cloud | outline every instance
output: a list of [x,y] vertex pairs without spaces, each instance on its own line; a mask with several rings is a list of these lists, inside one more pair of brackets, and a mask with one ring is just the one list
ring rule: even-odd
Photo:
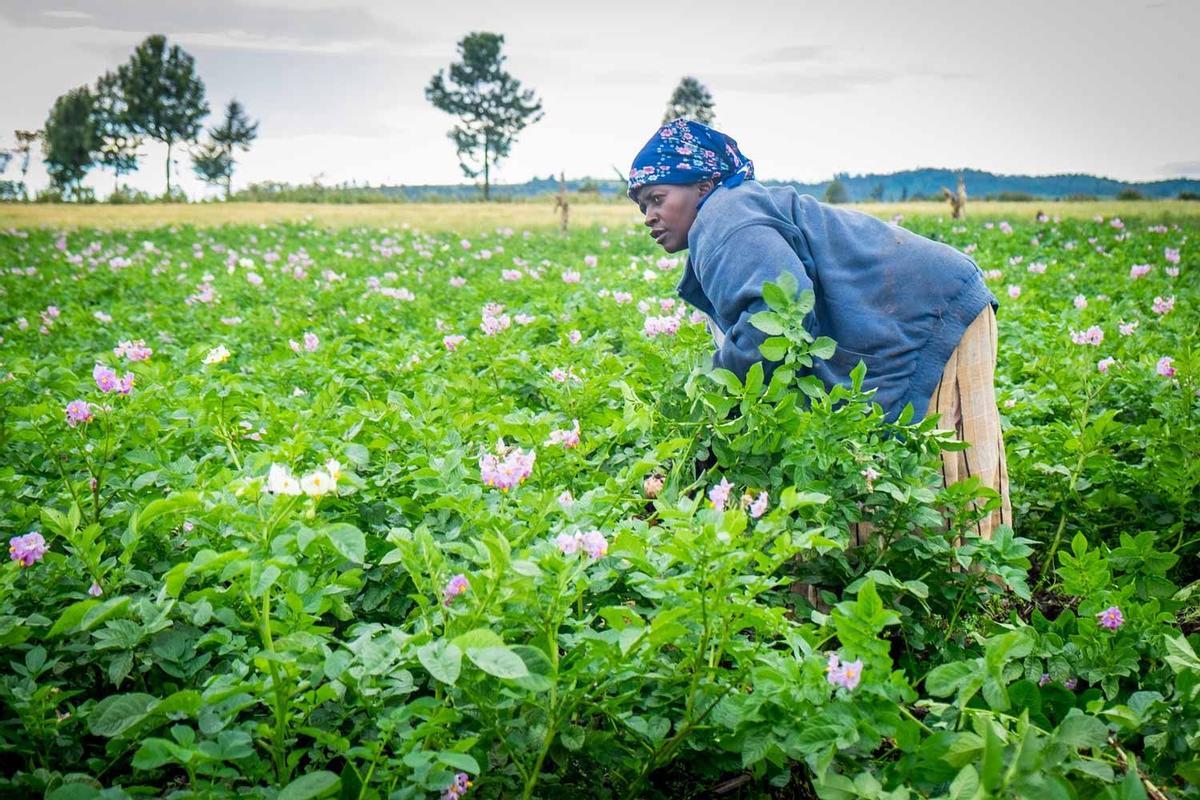
[[819,45],[797,45],[774,49],[747,59],[764,63],[794,63],[812,61],[819,59],[830,51],[829,46]]
[[1161,175],[1169,177],[1200,177],[1200,160],[1186,161],[1166,163],[1159,167],[1158,171]]
[[299,9],[268,5],[251,5],[233,0],[204,3],[177,3],[158,0],[128,0],[119,3],[96,0],[54,0],[53,5],[22,0],[0,0],[0,19],[17,28],[37,30],[83,29],[127,33],[161,32],[191,43],[258,50],[324,51],[386,41],[392,44],[413,41],[410,36],[390,22],[379,18],[363,8],[351,7]]
[[750,71],[715,73],[709,75],[709,86],[714,91],[730,91],[798,97],[848,93],[863,88],[888,84],[903,79],[917,77],[932,77],[945,80],[957,80],[967,78],[967,74],[920,67],[888,69],[864,67],[822,72],[809,69],[785,68],[768,68]]

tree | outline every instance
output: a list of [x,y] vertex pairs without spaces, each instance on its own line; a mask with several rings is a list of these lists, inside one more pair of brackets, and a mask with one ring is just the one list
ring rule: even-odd
[[95,92],[97,128],[100,139],[99,164],[102,168],[112,169],[114,173],[114,189],[119,182],[120,175],[137,171],[140,154],[138,150],[142,143],[142,138],[134,133],[130,126],[128,107],[123,94],[119,77],[116,73],[107,72],[98,79]]
[[147,37],[136,49],[127,63],[118,68],[118,81],[126,106],[126,118],[131,131],[167,145],[166,168],[167,194],[171,188],[171,149],[176,142],[194,143],[201,128],[201,120],[209,114],[204,85],[194,71],[194,59],[175,44],[168,48],[164,36],[157,34]]
[[459,118],[459,122],[447,134],[455,143],[462,171],[469,179],[484,175],[484,200],[490,199],[490,168],[509,153],[516,136],[528,125],[538,121],[543,117],[541,102],[530,89],[522,91],[520,83],[502,68],[506,58],[500,51],[504,41],[503,35],[484,32],[470,33],[457,44],[461,61],[450,64],[448,82],[443,70],[434,75],[425,91],[425,96],[436,108]]
[[87,86],[82,86],[57,98],[46,121],[43,133],[43,146],[44,160],[53,185],[62,190],[78,196],[83,178],[94,163],[101,142],[96,124],[95,107],[95,98]]
[[226,200],[231,196],[231,182],[235,161],[233,155],[235,147],[246,151],[257,136],[258,122],[251,123],[246,115],[243,106],[234,98],[227,106],[224,120],[217,127],[209,129],[210,142],[201,147],[193,157],[193,169],[202,180],[213,185],[224,185]]
[[846,203],[850,201],[849,194],[843,182],[836,176],[826,189],[824,196],[824,202],[833,204]]
[[713,99],[708,89],[693,76],[685,76],[676,87],[668,101],[663,119],[663,123],[682,117],[710,126],[715,118]]

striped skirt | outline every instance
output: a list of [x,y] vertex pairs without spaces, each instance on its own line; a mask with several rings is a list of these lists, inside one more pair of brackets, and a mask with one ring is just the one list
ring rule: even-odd
[[[994,375],[998,339],[995,312],[988,304],[967,329],[945,366],[942,377],[930,400],[927,415],[940,415],[939,428],[952,431],[958,440],[970,443],[970,447],[960,451],[943,451],[941,455],[943,483],[947,486],[971,477],[978,477],[983,486],[995,490],[1001,497],[1001,505],[978,521],[977,530],[981,538],[991,539],[996,527],[1013,523],[1005,452],[994,388]],[[854,544],[866,543],[873,529],[869,523],[858,523],[851,532]]]

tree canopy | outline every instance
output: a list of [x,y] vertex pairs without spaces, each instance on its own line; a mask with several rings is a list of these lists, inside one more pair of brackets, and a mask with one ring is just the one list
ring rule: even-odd
[[45,123],[43,135],[44,160],[53,185],[61,190],[76,196],[80,193],[81,183],[87,172],[94,163],[100,142],[95,113],[95,97],[87,86],[81,86],[57,98]]
[[713,99],[708,89],[695,77],[685,76],[676,87],[668,101],[662,122],[666,123],[680,117],[687,118],[706,125],[711,125],[715,118]]
[[509,154],[517,135],[528,125],[538,121],[543,117],[541,102],[532,90],[522,90],[521,83],[504,69],[505,56],[501,53],[504,35],[485,32],[470,33],[458,43],[459,61],[450,65],[448,79],[443,69],[436,72],[425,91],[426,97],[436,108],[459,118],[459,122],[447,134],[455,144],[462,171],[469,179],[483,175],[484,200],[490,199],[490,168]]

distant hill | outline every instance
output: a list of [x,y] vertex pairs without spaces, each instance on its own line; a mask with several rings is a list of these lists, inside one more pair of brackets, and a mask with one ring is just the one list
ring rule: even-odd
[[[1150,182],[1126,182],[1084,174],[1069,174],[1045,176],[999,175],[985,171],[966,169],[923,168],[887,174],[854,175],[839,172],[833,179],[816,183],[794,181],[764,180],[765,185],[789,185],[820,199],[834,178],[843,183],[851,202],[878,200],[887,202],[927,198],[941,198],[941,187],[956,188],[958,173],[963,175],[968,196],[973,199],[1111,199],[1123,190],[1135,190],[1147,199],[1177,198],[1182,192],[1200,196],[1200,180],[1182,178]],[[294,186],[276,183],[261,183],[238,192],[234,199],[249,200],[291,199],[331,202],[447,201],[480,199],[481,189],[473,184],[376,186],[353,184],[330,186]],[[559,191],[558,180],[552,176],[515,184],[491,185],[491,196],[498,200],[518,200],[553,195]],[[567,190],[573,194],[594,194],[599,198],[614,199],[625,195],[625,183],[612,179],[583,178],[566,181]]]

